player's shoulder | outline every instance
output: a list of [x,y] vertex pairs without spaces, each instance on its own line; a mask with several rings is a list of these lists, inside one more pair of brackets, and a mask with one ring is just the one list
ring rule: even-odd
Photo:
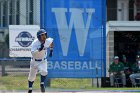
[[32,42],[32,45],[35,45],[39,43],[39,41],[40,40],[36,39]]
[[52,42],[53,42],[53,38],[49,38],[51,37],[47,38],[45,42],[45,46],[49,47]]
[[50,37],[45,40],[49,41],[53,41],[53,38]]

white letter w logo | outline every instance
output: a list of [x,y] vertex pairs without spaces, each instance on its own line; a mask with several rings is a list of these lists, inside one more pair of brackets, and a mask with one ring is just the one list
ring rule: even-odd
[[[93,12],[94,12],[96,11],[92,8],[86,9],[86,12],[88,15],[86,24],[84,24],[83,16],[84,10],[85,9],[77,8],[70,8],[71,16],[70,21],[68,26],[68,23],[66,19],[66,12],[68,12],[67,8],[52,8],[52,13],[53,11],[55,15],[58,28],[58,31],[59,35],[62,48],[63,55],[66,56],[67,56],[69,46],[70,38],[72,30],[73,26],[74,27],[76,35],[76,37],[78,44],[79,55],[82,56],[83,56],[85,49],[86,42],[89,28],[90,27],[90,23]],[[65,42],[64,40],[65,38]]]

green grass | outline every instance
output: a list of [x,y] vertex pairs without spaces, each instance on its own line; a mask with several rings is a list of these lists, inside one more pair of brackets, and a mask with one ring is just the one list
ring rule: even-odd
[[[0,77],[0,90],[27,90],[28,89],[27,86],[28,81],[27,76],[3,76],[5,77]],[[36,81],[34,84],[34,89],[39,89],[39,84],[37,82],[39,82],[39,78],[37,75]]]
[[92,82],[91,84],[92,80],[93,79],[71,79],[67,78],[69,79],[63,78],[59,78],[61,79],[53,79],[53,81],[51,81],[51,87],[54,88],[69,89],[79,89],[94,90],[140,90],[140,88],[98,88],[93,86],[92,88]]
[[59,79],[53,79],[51,82],[51,87],[56,88],[60,88],[67,89],[65,88],[70,89],[81,89],[92,88],[91,81],[91,79],[71,79],[67,78],[69,79],[63,78]]
[[[140,88],[98,88],[92,87],[92,83],[91,85],[92,80],[90,79],[75,79],[67,78],[69,79],[63,78],[59,78],[55,79],[51,79],[51,88],[56,89],[74,89],[78,90],[81,89],[94,90],[92,89],[97,90],[140,90]],[[26,90],[28,89],[27,84],[27,80],[28,82],[27,77],[29,76],[3,76],[5,77],[0,77],[0,90]],[[40,89],[39,85],[40,85],[39,81],[40,81],[39,75],[37,75],[37,77],[34,83],[33,89],[38,90]]]

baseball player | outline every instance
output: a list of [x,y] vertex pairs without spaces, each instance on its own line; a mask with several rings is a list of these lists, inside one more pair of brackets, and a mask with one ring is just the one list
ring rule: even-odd
[[51,57],[52,56],[53,48],[53,38],[47,38],[47,34],[45,30],[44,29],[40,29],[37,33],[37,39],[35,39],[32,43],[31,52],[32,56],[30,64],[30,70],[28,78],[28,93],[32,93],[32,88],[34,81],[36,77],[37,72],[39,71],[41,75],[40,84],[41,92],[44,93],[45,91],[44,82],[46,77],[48,73],[47,68],[47,62],[46,58],[47,54],[47,48],[50,48],[50,52],[49,56]]
[[120,57],[116,56],[114,57],[114,61],[113,61],[111,65],[110,63],[109,73],[110,71],[110,83],[112,88],[114,85],[114,78],[118,76],[120,76],[122,80],[123,85],[125,88],[126,84],[126,79],[124,71],[124,64],[121,62],[119,62],[119,58]]
[[136,58],[136,62],[132,65],[131,69],[132,67],[132,74],[129,76],[133,86],[136,87],[138,86],[136,82],[136,78],[140,78],[140,55],[137,55]]

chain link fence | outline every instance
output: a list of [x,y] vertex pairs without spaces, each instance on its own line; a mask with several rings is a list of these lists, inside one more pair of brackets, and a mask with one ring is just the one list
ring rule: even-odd
[[[0,90],[26,90],[28,89],[27,84],[28,86],[28,78],[29,68],[30,60],[28,59],[22,58],[18,59],[14,58],[6,59],[8,58],[3,58],[1,59],[0,60],[0,76],[1,74],[0,79]],[[49,78],[48,80],[48,77],[46,81],[47,87],[53,88],[70,89],[88,89],[93,88],[92,79],[84,78],[74,78],[76,79],[70,78]],[[33,88],[37,90],[40,89],[40,76],[38,72]]]

